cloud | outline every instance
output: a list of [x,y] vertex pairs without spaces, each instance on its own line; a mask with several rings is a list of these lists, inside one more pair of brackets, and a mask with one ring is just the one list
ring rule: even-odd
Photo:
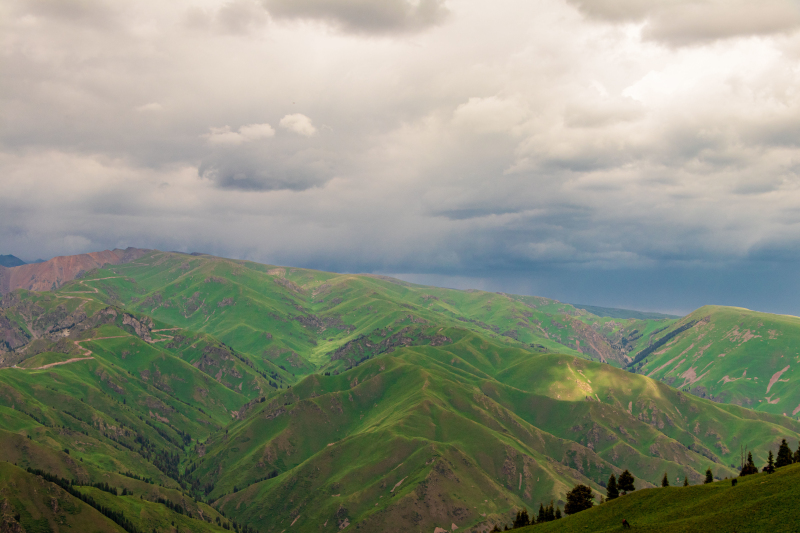
[[419,31],[442,23],[449,13],[443,0],[262,0],[265,6],[272,16],[279,18],[320,20],[334,25],[347,32],[373,34],[407,32]]
[[151,102],[137,107],[134,109],[139,112],[157,112],[163,110],[163,106],[159,103],[155,102]]
[[[675,31],[656,42],[653,32],[679,9],[693,14],[687,2],[587,3],[584,13],[560,0],[427,3],[450,12],[446,24],[408,22],[424,3],[309,2],[263,4],[145,0],[131,3],[88,1],[72,16],[54,3],[15,2],[5,6],[0,24],[4,38],[0,180],[0,249],[27,259],[121,245],[202,251],[268,262],[343,271],[395,272],[474,280],[497,290],[521,290],[584,301],[591,295],[619,305],[658,299],[675,303],[673,294],[719,302],[740,294],[757,302],[755,287],[800,312],[775,286],[795,279],[767,274],[794,270],[800,227],[800,94],[800,33],[788,31],[710,43],[734,26],[717,16],[725,32],[690,38],[701,46],[663,46],[683,42]],[[729,16],[746,19],[750,6],[733,2]],[[367,14],[401,6],[392,20]],[[745,272],[760,272],[746,288],[726,285],[748,279]]]
[[679,46],[713,41],[728,38],[791,32],[800,28],[800,4],[792,0],[765,0],[758,2],[749,2],[745,0],[708,0],[704,1],[690,0],[568,0],[589,17],[614,22],[647,22],[642,31],[645,38]]
[[310,118],[302,114],[297,113],[284,116],[280,121],[279,125],[288,130],[303,136],[309,137],[315,134],[317,130],[313,125]]
[[210,132],[204,135],[210,145],[236,145],[257,140],[269,138],[275,136],[275,131],[268,123],[263,124],[253,124],[239,127],[238,132],[232,131],[229,126],[209,128]]
[[195,5],[189,6],[184,15],[184,23],[187,28],[198,30],[211,30],[222,34],[237,35],[247,35],[263,29],[267,25],[268,17],[262,6],[253,0],[234,0],[223,4],[217,9],[205,9]]

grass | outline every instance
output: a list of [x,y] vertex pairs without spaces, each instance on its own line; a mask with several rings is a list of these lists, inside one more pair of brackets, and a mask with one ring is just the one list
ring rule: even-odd
[[631,531],[681,533],[702,532],[795,532],[800,522],[800,508],[797,504],[800,493],[800,463],[777,469],[775,474],[763,473],[739,478],[735,487],[729,479],[705,485],[638,490],[633,493],[557,521],[515,530],[522,533],[533,532],[541,533],[554,532],[562,533],[591,531],[595,532],[620,531],[622,519],[626,519],[633,526]]

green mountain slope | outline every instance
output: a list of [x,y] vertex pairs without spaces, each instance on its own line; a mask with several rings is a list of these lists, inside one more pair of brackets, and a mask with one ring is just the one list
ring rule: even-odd
[[676,533],[737,532],[796,532],[800,521],[800,508],[797,504],[800,493],[800,463],[778,469],[773,475],[764,473],[739,478],[736,487],[729,480],[703,485],[638,490],[626,496],[559,520],[516,530],[522,533],[550,533],[591,532],[621,531],[621,519],[626,519],[635,531]]
[[214,482],[214,504],[265,531],[281,531],[292,524],[304,531],[336,531],[346,521],[371,531],[408,531],[409,521],[422,531],[452,525],[471,527],[491,519],[505,519],[517,508],[557,500],[578,481],[600,491],[608,476],[628,467],[646,487],[658,483],[664,471],[699,482],[705,469],[712,466],[719,476],[734,475],[739,458],[738,444],[761,442],[755,451],[759,459],[785,435],[796,441],[800,425],[782,417],[759,415],[740,407],[719,405],[684,394],[655,381],[604,365],[565,355],[534,355],[493,343],[464,330],[444,330],[451,343],[404,348],[375,359],[339,376],[313,376],[259,405],[223,434],[207,440],[197,472]]
[[[697,481],[710,465],[719,476],[735,474],[741,446],[747,446],[761,463],[782,438],[800,439],[800,423],[787,417],[706,400],[620,368],[677,330],[663,346],[697,325],[662,317],[597,315],[547,298],[424,287],[378,276],[345,275],[174,253],[150,252],[130,263],[104,266],[47,293],[16,290],[0,299],[0,451],[9,461],[75,481],[98,502],[127,516],[141,530],[180,528],[201,531],[227,526],[242,529],[217,512],[259,531],[340,531],[340,527],[380,531],[482,528],[494,520],[507,520],[520,507],[561,500],[574,483],[586,483],[600,494],[609,475],[630,468],[641,487],[658,483],[664,472]],[[133,493],[116,496],[87,485],[105,483]]]
[[638,354],[632,366],[635,370],[684,390],[722,402],[746,406],[761,411],[796,417],[800,414],[800,375],[796,376],[800,365],[800,318],[756,312],[740,308],[708,306],[701,308],[652,337],[650,347]]
[[64,286],[58,293],[66,295],[82,293],[112,305],[133,309],[175,326],[212,335],[249,357],[257,369],[273,371],[277,365],[284,375],[302,376],[321,369],[343,369],[359,359],[339,353],[340,364],[331,358],[350,341],[380,333],[395,334],[409,324],[433,323],[445,326],[461,326],[492,338],[501,338],[512,345],[574,354],[619,365],[629,362],[628,353],[635,351],[651,332],[673,323],[671,319],[620,319],[601,317],[553,300],[476,291],[461,291],[420,286],[377,276],[342,275],[302,269],[278,267],[212,257],[153,252],[131,263],[110,266]]

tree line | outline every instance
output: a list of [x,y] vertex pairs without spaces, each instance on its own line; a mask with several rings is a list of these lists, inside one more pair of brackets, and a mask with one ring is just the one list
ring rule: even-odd
[[[501,531],[499,523],[495,525],[490,533],[510,530],[560,519],[562,515],[561,509],[551,501],[549,505],[540,504],[538,515],[529,513],[526,507],[518,511],[511,525],[506,525]],[[580,484],[567,492],[564,514],[569,515],[594,507],[594,498],[592,489],[588,486]],[[769,449],[767,464],[762,468],[762,472],[773,473],[776,469],[796,463],[800,463],[800,442],[796,451],[792,452],[786,440],[782,439],[776,458]],[[618,478],[612,473],[606,485],[606,496],[605,501],[611,501],[636,490],[634,477],[627,468]],[[760,472],[752,457],[752,453],[748,452],[747,459],[741,466],[740,477]],[[713,472],[709,467],[705,472],[704,485],[714,482]],[[665,471],[661,483],[661,487],[670,487],[668,475]],[[687,475],[684,479],[683,486],[689,486],[689,480]],[[731,483],[736,484],[735,477]],[[600,504],[604,501],[601,496]]]

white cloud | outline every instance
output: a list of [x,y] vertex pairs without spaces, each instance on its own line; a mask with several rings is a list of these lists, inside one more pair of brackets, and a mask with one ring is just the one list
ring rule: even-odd
[[217,145],[236,145],[252,141],[273,137],[275,135],[275,131],[268,123],[262,124],[253,124],[239,127],[238,132],[232,131],[229,126],[209,128],[210,132],[204,136],[210,144]]
[[314,135],[317,131],[317,130],[312,123],[311,119],[303,114],[296,113],[284,116],[280,121],[279,125],[284,128],[297,134],[309,137]]
[[159,103],[155,102],[151,102],[137,107],[134,109],[139,112],[157,112],[163,110],[163,106]]

